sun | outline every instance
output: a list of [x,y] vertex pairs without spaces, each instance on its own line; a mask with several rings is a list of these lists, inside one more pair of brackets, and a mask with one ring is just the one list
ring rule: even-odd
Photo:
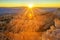
[[33,7],[33,4],[29,4],[28,7],[31,8]]

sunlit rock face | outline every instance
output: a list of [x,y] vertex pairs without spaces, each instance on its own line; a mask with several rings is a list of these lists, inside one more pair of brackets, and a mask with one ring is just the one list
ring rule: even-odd
[[[44,27],[44,26],[48,26],[46,25],[45,24],[50,24],[50,22],[52,26],[53,22],[53,18],[54,20],[53,15],[49,14],[44,15],[34,14],[34,15],[31,19],[27,16],[23,16],[23,15],[19,17],[17,15],[16,18],[13,19],[10,23],[11,26],[13,27],[10,29],[17,32],[18,30],[22,32],[26,32],[26,31],[30,32],[31,31],[32,32],[39,31],[37,30],[41,28],[42,30]],[[51,21],[52,21],[52,22],[51,23]],[[48,25],[49,26],[51,25]],[[49,27],[47,27],[47,28],[48,28]]]
[[49,32],[49,29],[46,33],[45,31],[43,35],[42,36],[42,40],[60,40],[60,29],[55,29],[54,31],[53,29],[51,33],[51,29]]
[[53,27],[48,30],[45,32],[44,32],[42,36],[42,40],[60,40],[60,19],[57,18],[53,21],[55,21],[55,28]]
[[[9,34],[7,36],[11,38],[12,40],[12,36],[14,40],[42,40],[41,36],[42,38],[42,32],[46,30],[50,27],[51,24],[52,26],[53,22],[54,16],[50,14],[46,14],[42,15],[35,13],[31,14],[30,13],[26,14],[21,14],[14,17],[15,18],[11,20],[9,24],[9,27],[6,29],[10,32],[6,34]],[[11,32],[13,35],[10,36]],[[29,15],[29,16],[28,17],[28,15]],[[52,21],[52,22],[51,23],[51,21]]]
[[55,21],[55,25],[57,29],[60,29],[60,19],[57,19],[56,17]]
[[[14,16],[9,14],[9,15],[7,15],[6,16],[4,15],[4,16],[0,17],[0,27],[3,27],[7,29],[4,29],[4,32],[3,33],[0,33],[0,36],[1,37],[0,40],[2,39],[2,40],[60,40],[60,20],[59,19],[55,19],[55,15],[54,15],[55,13],[53,14],[49,12],[43,12],[43,11],[41,13],[37,11],[32,13],[30,10],[29,12],[20,14],[17,13],[17,15],[14,14]],[[54,24],[54,21],[55,21],[55,24]],[[41,11],[41,10],[38,10]],[[3,38],[2,38],[3,35]],[[51,26],[51,25],[53,25]],[[10,16],[9,15],[10,15]],[[55,20],[54,19],[55,19]],[[54,20],[54,21],[53,20]],[[54,26],[55,25],[55,26]],[[3,39],[4,38],[4,39]]]

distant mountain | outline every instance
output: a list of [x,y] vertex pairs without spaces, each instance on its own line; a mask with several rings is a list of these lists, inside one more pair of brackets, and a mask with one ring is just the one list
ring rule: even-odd
[[[26,7],[11,7],[11,8],[7,8],[7,7],[0,7],[0,15],[3,15],[3,14],[15,14],[15,13],[23,13],[24,12]],[[55,12],[56,15],[60,16],[60,11],[57,10],[60,10],[59,8],[40,8],[40,7],[36,7],[36,9],[38,9],[38,12]],[[58,11],[58,12],[57,11]],[[57,13],[56,13],[57,12]]]
[[25,8],[24,7],[20,7],[19,9],[19,7],[9,8],[4,8],[6,7],[2,8],[0,6],[0,14],[5,13],[15,13],[22,12]]
[[[4,8],[0,7],[0,14],[3,13],[16,13],[21,12],[26,8],[24,7],[16,7],[8,8]],[[38,9],[42,11],[40,12],[45,11],[51,11],[49,12],[54,11],[58,8],[41,8],[43,9],[39,8]]]

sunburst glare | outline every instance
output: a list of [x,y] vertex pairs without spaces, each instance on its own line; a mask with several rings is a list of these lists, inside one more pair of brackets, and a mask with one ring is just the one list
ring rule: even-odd
[[33,7],[33,4],[29,4],[28,7],[31,8]]

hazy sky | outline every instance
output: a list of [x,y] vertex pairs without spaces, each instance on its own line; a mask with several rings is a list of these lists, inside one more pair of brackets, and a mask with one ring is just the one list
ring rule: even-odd
[[[60,4],[60,0],[0,0],[0,6],[13,6],[14,5],[15,6],[16,5],[17,7],[20,3],[20,5],[24,4],[22,5],[27,4]],[[12,4],[12,5],[11,5],[11,4]]]
[[15,3],[39,3],[37,4],[42,3],[60,3],[60,0],[0,0],[0,3],[12,3],[10,2]]

